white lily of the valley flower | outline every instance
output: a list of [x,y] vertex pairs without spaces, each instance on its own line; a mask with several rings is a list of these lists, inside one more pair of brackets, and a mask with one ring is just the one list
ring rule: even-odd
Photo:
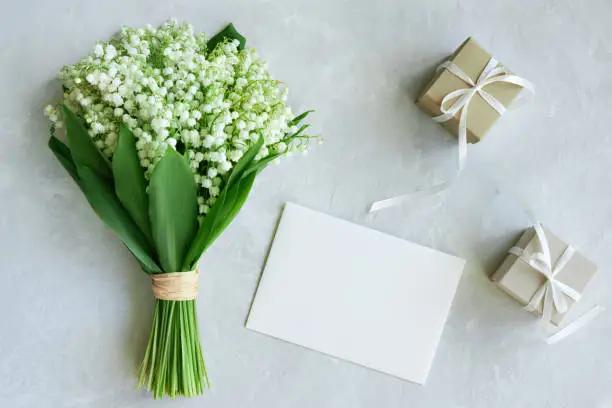
[[[90,135],[99,149],[111,159],[118,139],[119,129],[122,123],[130,128],[137,139],[136,148],[147,178],[168,148],[174,148],[186,154],[195,179],[200,187],[198,201],[201,214],[205,214],[220,193],[223,179],[217,175],[227,174],[253,143],[262,135],[265,145],[256,157],[261,159],[271,153],[289,154],[293,151],[304,150],[306,145],[287,138],[297,129],[289,123],[294,115],[285,102],[288,90],[270,77],[265,60],[261,60],[253,49],[238,50],[238,41],[227,41],[219,44],[212,52],[208,53],[205,36],[195,35],[190,25],[169,21],[157,29],[148,26],[140,29],[122,28],[120,36],[107,42],[96,44],[91,55],[61,70],[60,77],[65,86],[64,103],[85,119]],[[63,118],[57,106],[48,106],[43,110],[56,127],[61,127]]]

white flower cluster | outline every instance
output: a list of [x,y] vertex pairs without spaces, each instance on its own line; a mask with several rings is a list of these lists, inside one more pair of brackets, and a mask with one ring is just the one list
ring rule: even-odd
[[[90,136],[107,157],[112,158],[122,123],[131,129],[137,139],[136,145],[141,164],[148,178],[155,165],[169,147],[188,156],[197,184],[201,186],[198,201],[201,214],[205,214],[218,196],[223,183],[223,175],[228,172],[250,146],[262,135],[266,142],[256,158],[263,158],[276,153],[290,154],[294,150],[306,151],[310,137],[299,133],[297,127],[290,122],[295,116],[285,102],[288,90],[272,79],[267,70],[267,63],[259,58],[253,49],[238,50],[239,41],[223,41],[212,50],[208,50],[204,34],[194,35],[191,25],[169,21],[157,29],[150,26],[138,29],[123,27],[120,36],[105,43],[98,43],[90,55],[74,64],[63,68],[59,74],[64,86],[64,104],[85,120]],[[45,113],[57,128],[63,125],[59,106],[46,106]]]

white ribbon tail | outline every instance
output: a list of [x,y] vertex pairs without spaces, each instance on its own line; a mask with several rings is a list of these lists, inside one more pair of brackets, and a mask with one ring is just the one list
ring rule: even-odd
[[509,83],[523,87],[533,94],[534,86],[528,81],[510,73],[505,67],[501,66],[495,58],[491,57],[476,82],[452,61],[445,61],[436,70],[447,70],[466,83],[470,87],[455,90],[444,96],[441,102],[440,109],[441,114],[432,118],[437,122],[441,123],[450,120],[459,114],[458,135],[459,149],[457,171],[452,179],[425,190],[418,190],[395,197],[375,202],[371,205],[369,213],[398,205],[412,198],[420,196],[427,196],[436,194],[450,187],[464,168],[467,154],[467,126],[468,108],[475,94],[479,94],[484,100],[488,104],[502,116],[507,108],[492,95],[486,92],[483,88],[494,83]]
[[605,311],[605,307],[599,305],[594,307],[590,310],[581,316],[574,320],[566,326],[558,331],[554,334],[546,338],[546,342],[549,344],[554,344],[566,338],[570,335],[574,333],[585,326],[593,320],[600,314]]
[[549,281],[549,285],[552,297],[554,308],[558,313],[563,314],[567,312],[568,308],[568,304],[566,298],[563,294],[560,288],[560,282],[553,279]]
[[542,330],[545,331],[550,323],[552,319],[553,314],[555,310],[555,304],[553,298],[554,294],[553,291],[553,287],[550,283],[544,285],[545,291],[543,309],[541,324]]
[[568,285],[564,283],[557,280],[554,280],[555,284],[559,290],[575,301],[578,301],[581,297],[581,293],[577,291]]
[[411,199],[418,197],[422,197],[434,195],[446,190],[454,183],[454,179],[437,184],[432,187],[426,189],[418,190],[401,195],[378,201],[374,202],[370,207],[369,212],[374,212],[399,205]]
[[457,175],[464,169],[467,155],[467,148],[468,144],[467,139],[467,122],[469,101],[464,107],[461,113],[459,124],[458,144],[459,144]]

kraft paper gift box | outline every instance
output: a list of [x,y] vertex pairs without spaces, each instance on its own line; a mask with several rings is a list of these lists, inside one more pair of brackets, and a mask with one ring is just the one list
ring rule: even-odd
[[[456,90],[470,88],[470,85],[446,69],[442,69],[437,72],[435,76],[428,84],[417,98],[416,103],[420,108],[433,117],[441,114],[441,102],[446,95]],[[475,143],[481,141],[500,118],[500,114],[477,93],[470,102],[467,117],[467,139],[469,143]],[[450,60],[462,70],[475,82],[486,67],[492,55],[470,37],[451,55]],[[523,88],[514,84],[502,82],[497,82],[485,86],[483,90],[492,95],[508,109],[521,92]],[[455,117],[440,124],[454,135],[458,136],[459,111]]]
[[[538,271],[517,256],[509,253],[499,268],[490,278],[493,282],[524,306],[528,305],[534,295],[542,285],[546,283],[546,278]],[[556,276],[558,281],[569,286],[581,294],[583,294],[588,284],[597,273],[597,266],[578,251],[576,251],[566,265]],[[532,227],[526,230],[515,246],[523,250],[527,256],[539,251],[539,247],[535,229]],[[543,228],[550,250],[551,259],[553,266],[569,245],[547,229]],[[561,325],[564,318],[575,304],[574,300],[562,292],[567,301],[568,309],[566,313],[561,314],[554,310],[550,322],[555,325]],[[542,315],[542,304],[532,312]]]

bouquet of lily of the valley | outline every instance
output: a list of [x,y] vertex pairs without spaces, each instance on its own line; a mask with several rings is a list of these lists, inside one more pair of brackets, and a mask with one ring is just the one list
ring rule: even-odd
[[[92,54],[60,71],[64,89],[63,101],[44,110],[53,123],[49,145],[59,161],[78,185],[101,220],[113,230],[150,276],[156,300],[151,332],[140,371],[139,384],[153,392],[154,397],[201,394],[208,384],[199,336],[195,302],[197,290],[199,258],[229,224],[244,204],[256,176],[271,162],[294,151],[305,152],[312,138],[303,133],[307,126],[299,124],[310,112],[294,115],[286,103],[287,89],[269,75],[266,62],[258,58],[255,50],[245,48],[245,40],[231,25],[207,41],[203,34],[194,35],[192,26],[171,21],[157,29],[149,26],[138,29],[124,27],[118,37],[96,45]],[[58,128],[65,128],[67,146],[54,135]]]

